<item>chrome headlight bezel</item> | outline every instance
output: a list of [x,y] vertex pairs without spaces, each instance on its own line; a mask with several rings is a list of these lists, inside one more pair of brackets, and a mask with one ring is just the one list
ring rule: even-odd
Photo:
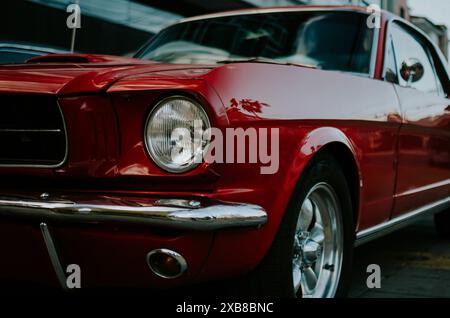
[[[158,110],[165,105],[170,102],[176,100],[182,100],[186,102],[190,103],[195,107],[202,113],[204,121],[203,120],[204,129],[211,128],[211,123],[208,114],[202,105],[194,99],[183,95],[175,95],[161,99],[155,106],[154,106],[147,116],[145,123],[144,130],[144,140],[146,151],[152,160],[158,167],[167,172],[175,174],[180,174],[190,172],[202,164],[197,162],[192,162],[185,166],[173,165],[169,165],[163,162],[158,156],[155,152],[153,146],[150,141],[148,130],[151,123],[157,114]],[[207,151],[209,144],[203,150],[203,155]]]

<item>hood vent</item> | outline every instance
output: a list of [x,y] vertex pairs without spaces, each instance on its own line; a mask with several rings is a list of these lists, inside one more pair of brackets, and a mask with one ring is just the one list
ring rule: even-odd
[[50,54],[48,55],[40,56],[32,58],[26,61],[27,64],[38,63],[89,63],[93,61],[86,55],[66,54]]

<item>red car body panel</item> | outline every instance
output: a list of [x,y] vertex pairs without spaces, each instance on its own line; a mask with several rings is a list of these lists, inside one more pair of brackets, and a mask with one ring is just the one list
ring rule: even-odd
[[[68,63],[47,63],[41,64],[37,63],[38,58],[34,58],[37,60],[33,64],[19,65],[11,65],[3,66],[0,70],[0,93],[15,94],[19,94],[23,93],[30,94],[45,94],[64,95],[101,92],[106,90],[113,83],[123,78],[139,74],[145,74],[147,75],[161,71],[167,71],[174,70],[173,77],[175,77],[176,71],[188,69],[197,69],[198,65],[162,65],[152,62],[135,59],[126,59],[127,63],[100,63],[84,64],[82,68],[68,60]],[[135,61],[131,64],[130,60]]]
[[[436,144],[443,154],[448,153],[450,128],[449,111],[442,111],[442,98],[437,105],[430,100],[430,107],[437,107],[441,112],[408,113],[403,111],[400,102],[411,103],[418,100],[389,83],[355,75],[291,66],[245,63],[217,66],[203,65],[168,65],[129,59],[77,55],[73,58],[85,58],[87,63],[35,60],[30,65],[7,66],[0,68],[0,94],[43,94],[56,96],[67,126],[69,153],[66,163],[58,168],[40,168],[0,167],[0,190],[4,193],[49,193],[63,195],[74,193],[153,197],[209,198],[222,201],[251,203],[262,207],[268,212],[268,224],[258,229],[233,229],[212,232],[168,231],[123,225],[77,225],[55,224],[54,232],[64,264],[76,263],[85,269],[83,281],[86,286],[141,286],[170,287],[193,282],[242,274],[255,268],[265,256],[272,243],[298,180],[311,158],[323,147],[335,147],[354,160],[355,174],[352,180],[357,190],[355,196],[356,232],[378,225],[413,208],[450,195],[450,184],[429,190],[419,197],[407,191],[450,179],[448,163],[435,165]],[[165,96],[188,95],[203,104],[213,126],[222,129],[229,127],[254,127],[279,128],[280,148],[280,167],[275,175],[262,175],[258,164],[204,164],[190,172],[178,175],[165,172],[153,163],[145,148],[143,134],[146,119],[152,107]],[[16,266],[27,262],[31,254],[22,252],[32,250],[35,260],[44,265],[22,278],[55,283],[38,226],[12,220],[0,224],[0,235],[5,258],[14,261],[2,263],[0,273],[23,273],[24,269]],[[144,261],[147,251],[161,247],[173,249],[184,255],[190,265],[187,274],[175,280],[165,280],[152,274]],[[375,79],[380,79],[383,67],[385,27],[390,15],[383,13],[375,69]],[[12,249],[5,237],[22,237]],[[349,10],[364,10],[351,7],[344,7]]]
[[398,177],[395,208],[393,212],[393,216],[401,215],[417,206],[422,206],[438,200],[449,195],[450,186],[442,182],[450,179],[450,172],[448,158],[441,161],[435,157],[449,152],[450,125],[449,118],[449,111],[445,109],[450,103],[449,99],[428,94],[419,94],[415,89],[396,87],[397,92],[404,109],[403,114],[404,121],[402,130],[399,137]]

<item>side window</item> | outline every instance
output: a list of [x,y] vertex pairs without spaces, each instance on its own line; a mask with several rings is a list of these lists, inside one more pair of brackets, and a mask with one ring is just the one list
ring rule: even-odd
[[410,83],[401,76],[398,76],[400,86],[411,87],[427,93],[442,94],[442,88],[439,82],[431,59],[427,48],[423,45],[408,31],[399,25],[395,23],[391,27],[391,32],[394,43],[397,68],[398,75],[399,74],[403,64],[412,61],[419,61],[423,68],[423,74],[418,80]]

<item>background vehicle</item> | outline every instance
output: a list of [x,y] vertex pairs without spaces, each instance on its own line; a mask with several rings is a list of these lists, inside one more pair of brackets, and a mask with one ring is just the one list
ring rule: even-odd
[[[7,260],[0,265],[0,275],[24,277],[20,264],[27,264],[31,250],[39,268],[26,271],[29,279],[55,281],[52,265],[63,288],[66,264],[79,264],[83,271],[85,287],[108,286],[170,287],[251,273],[247,284],[263,295],[318,297],[338,297],[346,294],[354,247],[407,224],[421,215],[448,210],[450,202],[450,162],[446,162],[450,149],[449,106],[450,81],[439,52],[418,29],[396,17],[383,12],[381,29],[369,29],[364,7],[303,7],[241,11],[190,19],[163,30],[132,59],[87,55],[58,55],[32,59],[27,65],[5,66],[0,69],[1,112],[0,121],[0,213],[7,221],[0,223],[0,243]],[[194,134],[192,119],[200,120],[205,128],[276,128],[279,133],[279,166],[275,174],[261,174],[262,164],[194,163],[195,154],[207,151],[207,144],[196,145],[190,155],[173,160],[170,155],[175,141],[169,138],[174,127],[184,127]],[[439,232],[448,236],[448,211],[438,216]]]
[[0,64],[23,63],[27,60],[34,57],[50,54],[55,54],[70,53],[67,51],[43,47],[28,44],[7,42],[0,42]]

